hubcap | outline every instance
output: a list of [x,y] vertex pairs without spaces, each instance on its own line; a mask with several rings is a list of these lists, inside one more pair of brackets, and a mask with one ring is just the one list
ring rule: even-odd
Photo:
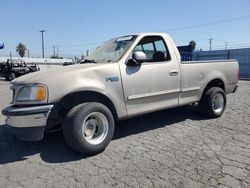
[[103,142],[107,135],[108,131],[108,121],[105,115],[99,112],[94,112],[90,114],[85,118],[85,119],[82,126],[82,133],[86,141],[91,144],[96,145],[101,143],[102,142]]
[[219,114],[223,109],[224,107],[224,98],[222,94],[218,93],[213,97],[212,106],[213,110],[217,113]]

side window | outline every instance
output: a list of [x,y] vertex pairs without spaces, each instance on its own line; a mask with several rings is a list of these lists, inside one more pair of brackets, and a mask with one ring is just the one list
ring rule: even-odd
[[134,49],[133,51],[135,52],[136,51],[143,51],[142,45],[137,45]]
[[154,42],[155,43],[156,51],[160,51],[164,53],[166,56],[166,48],[164,42],[162,40],[159,40]]
[[149,60],[153,60],[153,56],[155,52],[153,43],[151,42],[152,43],[148,43],[141,45],[143,46],[143,50],[146,55],[148,61]]
[[149,36],[143,38],[134,49],[133,51],[142,51],[146,54],[147,60],[147,62],[162,62],[167,61],[171,59],[166,45],[162,37],[158,36]]

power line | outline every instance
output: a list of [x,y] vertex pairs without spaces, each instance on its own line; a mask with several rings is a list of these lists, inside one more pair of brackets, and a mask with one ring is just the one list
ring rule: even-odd
[[[235,49],[246,48],[250,48],[250,44],[246,45],[233,45],[227,44],[227,47],[226,48],[229,49]],[[223,45],[213,45],[213,50],[225,50],[225,49],[225,44]],[[197,49],[210,50],[207,46],[197,46]]]
[[[103,42],[96,42],[94,43],[89,43],[75,44],[61,45],[60,44],[60,48],[67,48],[76,47],[87,46],[94,45],[98,45]],[[52,47],[53,47],[53,45],[49,46]]]
[[167,29],[167,31],[176,31],[190,29],[202,27],[205,27],[215,25],[231,22],[237,21],[240,20],[245,20],[250,18],[250,15],[245,15],[247,16],[236,17],[234,18],[221,20],[208,23],[203,24],[199,24],[187,26],[177,28]]

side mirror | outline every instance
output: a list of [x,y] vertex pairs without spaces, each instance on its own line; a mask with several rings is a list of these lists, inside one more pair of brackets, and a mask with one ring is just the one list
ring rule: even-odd
[[129,59],[126,63],[127,66],[139,66],[142,62],[146,61],[147,57],[146,59],[146,54],[144,52],[140,51],[137,51],[132,54],[132,59]]

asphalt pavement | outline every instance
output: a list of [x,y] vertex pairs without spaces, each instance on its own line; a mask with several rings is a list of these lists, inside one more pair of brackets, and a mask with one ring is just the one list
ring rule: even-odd
[[[145,115],[117,123],[114,138],[104,152],[95,156],[81,155],[72,151],[65,143],[61,132],[47,134],[42,142],[21,142],[11,134],[4,123],[4,116],[0,115],[0,188],[37,187],[98,187],[102,188],[109,187],[194,187],[250,187],[250,81],[240,81],[240,87],[237,93],[228,95],[228,101],[226,110],[222,117],[215,119],[207,119],[199,115],[196,109],[191,106],[187,106],[166,110]],[[11,97],[10,84],[0,78],[0,110],[9,104]]]

